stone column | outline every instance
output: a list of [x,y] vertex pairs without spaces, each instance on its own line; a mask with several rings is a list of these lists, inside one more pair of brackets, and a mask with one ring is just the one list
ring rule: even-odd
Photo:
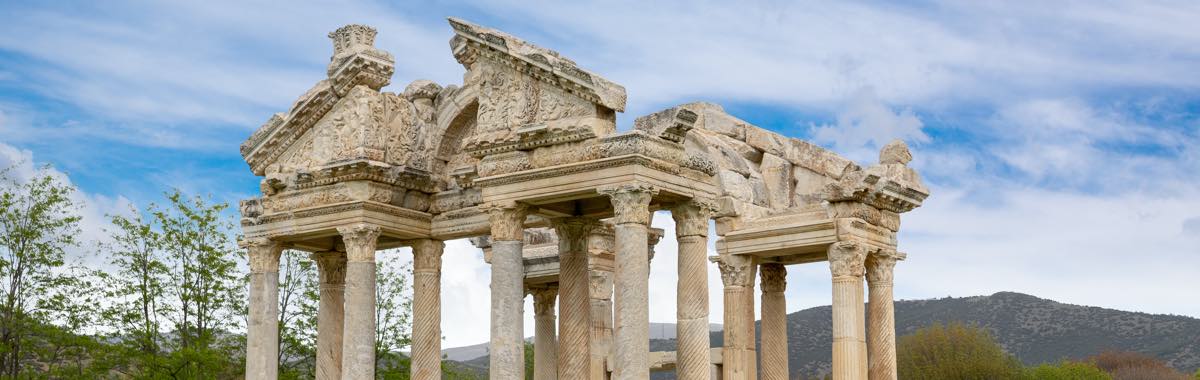
[[535,315],[534,360],[534,380],[554,380],[558,378],[558,352],[560,348],[557,342],[555,324],[555,301],[559,290],[551,285],[537,288],[530,289],[533,296]]
[[524,301],[524,270],[522,257],[524,224],[527,208],[521,204],[509,203],[507,204],[490,204],[483,207],[484,211],[488,213],[491,226],[492,247],[491,264],[491,331],[489,369],[489,378],[495,380],[525,379],[524,362],[523,311]]
[[597,379],[604,380],[607,376],[607,367],[605,363],[612,351],[613,321],[612,295],[613,287],[612,272],[604,270],[594,270],[590,272],[591,332],[591,359],[588,379]]
[[375,378],[376,288],[376,277],[375,254],[377,240],[381,232],[378,226],[366,224],[359,224],[338,228],[347,251],[346,279],[344,313],[342,370],[343,378],[352,379],[371,379]]
[[863,281],[866,247],[860,243],[852,241],[840,241],[829,246],[828,255],[833,281],[832,322],[833,347],[832,354],[832,374],[834,379],[843,380],[865,380],[867,364],[865,360],[865,328],[863,318]]
[[442,379],[441,363],[441,311],[440,286],[442,255],[445,244],[441,240],[425,239],[411,241],[414,267],[412,311],[411,380],[423,380]]
[[615,239],[616,250],[614,279],[615,333],[614,339],[615,351],[613,379],[620,380],[636,379],[644,380],[649,378],[648,257],[648,227],[650,220],[649,204],[656,190],[651,187],[637,184],[617,186],[601,189],[601,193],[609,195],[614,209]]
[[760,264],[760,275],[762,291],[761,310],[761,346],[760,358],[761,380],[789,380],[788,348],[786,308],[786,299],[784,293],[786,289],[786,267],[781,264]]
[[893,293],[893,270],[897,261],[903,259],[904,254],[893,251],[881,251],[870,256],[866,262],[866,275],[869,291],[869,303],[870,307],[869,318],[868,340],[867,345],[869,352],[869,378],[873,380],[893,380],[897,379]]
[[590,353],[590,333],[591,329],[588,262],[588,236],[597,225],[597,220],[585,218],[561,218],[551,221],[559,239],[559,314],[557,370],[557,377],[564,379],[586,379],[589,373]]
[[694,201],[688,201],[675,206],[671,211],[676,224],[676,232],[678,245],[677,316],[677,377],[681,379],[702,379],[708,375],[710,368],[710,344],[707,263],[707,244],[708,218],[713,208],[710,204]]
[[348,261],[344,252],[327,251],[311,254],[318,267],[320,280],[317,332],[317,346],[315,372],[315,378],[319,380],[341,380],[341,371],[343,346],[344,300],[346,265]]
[[737,255],[723,255],[717,258],[724,287],[724,347],[722,351],[722,379],[731,380],[751,380],[757,378],[755,346],[754,283],[756,268],[753,257]]
[[264,238],[245,241],[248,252],[250,272],[249,313],[247,332],[246,380],[274,380],[278,378],[279,332],[278,333],[279,315],[278,284],[279,280],[279,259],[283,248],[281,244]]

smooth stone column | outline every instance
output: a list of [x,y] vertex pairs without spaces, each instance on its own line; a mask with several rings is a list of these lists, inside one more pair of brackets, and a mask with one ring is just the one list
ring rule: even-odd
[[786,291],[786,267],[780,263],[760,264],[760,275],[762,292],[761,299],[761,345],[760,358],[761,380],[789,380],[787,325],[785,289]]
[[522,257],[524,224],[527,208],[519,204],[487,204],[482,209],[488,213],[491,226],[492,247],[491,262],[491,336],[489,354],[489,378],[495,380],[525,379],[523,320],[524,292],[524,270]]
[[707,257],[707,243],[708,221],[714,206],[704,202],[688,201],[678,205],[671,210],[675,221],[678,246],[677,315],[677,361],[676,374],[679,379],[703,379],[710,373],[710,346]]
[[274,380],[278,378],[279,333],[278,329],[279,317],[278,287],[279,283],[279,259],[283,248],[281,244],[267,239],[252,239],[245,242],[248,252],[250,272],[249,299],[249,315],[247,329],[246,380]]
[[534,380],[554,380],[558,378],[558,352],[560,348],[556,336],[556,328],[555,303],[559,290],[552,286],[546,286],[537,288],[529,289],[533,296],[535,315],[534,360]]
[[591,358],[589,366],[589,379],[605,379],[607,375],[606,361],[612,352],[613,326],[613,310],[612,301],[613,285],[612,272],[604,270],[591,270],[590,275],[591,284],[590,289],[591,317]]
[[347,252],[346,282],[344,312],[342,372],[344,379],[371,379],[375,378],[376,288],[376,272],[375,253],[377,240],[382,230],[377,226],[366,224],[358,224],[338,228]]
[[318,310],[315,378],[319,380],[341,380],[341,374],[343,339],[345,277],[347,260],[345,252],[328,251],[311,254],[318,267],[320,280],[320,289]]
[[557,377],[564,379],[584,379],[588,378],[591,356],[590,351],[591,309],[589,292],[590,282],[588,268],[588,236],[598,224],[597,220],[586,218],[559,218],[551,221],[559,240],[559,315],[557,369]]
[[445,245],[443,241],[430,239],[419,239],[411,242],[414,267],[412,311],[411,380],[423,380],[442,379],[441,363],[441,290],[440,285],[443,249]]
[[895,263],[904,258],[904,254],[893,251],[881,251],[870,256],[866,262],[866,275],[869,291],[869,320],[868,339],[867,343],[869,363],[869,378],[873,380],[897,380],[895,326],[893,296],[893,276]]
[[650,220],[649,204],[656,190],[649,186],[637,185],[623,185],[601,189],[601,193],[609,195],[614,209],[615,253],[614,289],[615,327],[614,341],[615,351],[613,380],[644,380],[649,378],[648,256],[648,227]]
[[753,257],[737,255],[723,255],[716,258],[721,274],[724,287],[724,347],[722,351],[722,380],[751,380],[757,377],[755,346],[754,283],[757,266],[754,261]]
[[831,245],[828,254],[832,277],[832,333],[833,339],[832,362],[832,375],[835,380],[865,380],[867,366],[864,348],[865,342],[865,326],[863,320],[863,280],[866,249],[861,243],[850,241],[841,241]]

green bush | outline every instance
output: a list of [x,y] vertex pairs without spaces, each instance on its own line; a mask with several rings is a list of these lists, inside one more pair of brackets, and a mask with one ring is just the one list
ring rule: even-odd
[[1026,378],[1033,380],[1112,380],[1111,376],[1091,363],[1083,362],[1079,362],[1063,361],[1057,365],[1049,364],[1042,364],[1038,366],[1029,368],[1026,372]]
[[1019,361],[1013,356],[1007,353],[997,344],[988,331],[981,328],[958,323],[946,325],[937,324],[919,330],[913,334],[902,337],[898,340],[897,361],[899,378],[908,379],[957,379],[961,380],[1010,379],[1021,378],[1024,374],[1024,369]]

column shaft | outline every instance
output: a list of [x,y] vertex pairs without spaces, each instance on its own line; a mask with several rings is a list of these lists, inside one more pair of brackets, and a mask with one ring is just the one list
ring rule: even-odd
[[752,257],[731,255],[723,255],[717,259],[721,272],[724,289],[724,341],[722,369],[722,379],[731,380],[751,380],[757,377],[755,346],[754,289],[754,280],[756,272],[756,266]]
[[346,261],[346,255],[341,252],[330,251],[313,254],[313,259],[318,265],[320,281],[320,290],[318,310],[317,335],[317,346],[315,372],[315,378],[319,380],[340,380],[342,363],[344,310],[344,300]]
[[839,380],[865,380],[866,370],[865,354],[859,338],[865,336],[864,332],[865,328],[862,316],[863,270],[863,262],[865,258],[865,248],[857,242],[844,241],[831,245],[828,255],[833,277],[832,291],[833,295],[832,306],[832,333],[833,339],[832,362],[833,378]]
[[354,379],[371,379],[375,378],[376,288],[376,275],[375,250],[380,231],[378,226],[359,224],[351,226],[337,228],[347,249],[347,259],[344,313],[342,370],[343,378]]
[[636,185],[627,185],[601,190],[611,197],[614,210],[615,238],[616,251],[614,280],[615,334],[614,338],[615,352],[613,380],[645,380],[649,378],[648,258],[648,227],[650,219],[649,204],[654,193],[652,188]]
[[678,246],[677,315],[677,377],[681,379],[703,379],[710,373],[710,337],[708,323],[709,314],[707,266],[707,246],[708,216],[713,207],[705,203],[694,201],[690,201],[681,204],[672,209],[672,215],[675,220]]
[[524,223],[526,208],[515,204],[485,206],[485,211],[489,213],[492,237],[491,278],[491,331],[489,367],[489,378],[495,380],[525,379],[523,321],[524,291],[524,280],[522,255]]
[[597,224],[596,220],[584,218],[562,218],[551,221],[559,239],[559,314],[557,370],[558,379],[587,379],[591,358],[590,350],[591,310],[589,292],[590,282],[588,268],[587,238]]
[[441,379],[441,301],[440,297],[441,259],[444,248],[444,242],[430,239],[420,239],[412,242],[412,251],[414,256],[412,346],[411,363],[411,379],[416,380],[424,380]]
[[869,378],[875,380],[897,380],[894,309],[893,296],[893,271],[895,262],[904,256],[893,252],[883,252],[872,256],[867,260],[866,271],[869,290],[869,325],[867,346],[869,351]]
[[278,333],[279,315],[278,286],[279,278],[279,258],[282,248],[280,244],[266,239],[257,239],[247,242],[250,265],[249,313],[247,333],[246,379],[259,380],[274,380],[278,378],[279,332]]
[[612,352],[613,324],[613,311],[612,298],[613,288],[612,271],[595,270],[590,273],[591,277],[591,311],[590,315],[591,321],[591,357],[589,373],[589,379],[597,379],[602,380],[607,378],[607,370],[606,361]]
[[785,291],[786,287],[786,268],[781,264],[764,264],[759,267],[762,286],[761,323],[761,340],[760,357],[761,379],[766,380],[789,380],[787,324]]
[[558,291],[552,287],[532,289],[534,301],[535,317],[534,357],[534,380],[554,380],[558,378],[558,355],[559,347],[556,335],[555,301]]

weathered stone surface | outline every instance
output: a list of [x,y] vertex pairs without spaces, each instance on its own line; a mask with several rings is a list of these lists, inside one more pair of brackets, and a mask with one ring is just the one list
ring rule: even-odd
[[754,126],[746,126],[746,143],[766,153],[770,153],[779,156],[784,156],[790,142],[785,137],[765,129]]
[[792,174],[792,164],[782,158],[772,154],[764,153],[760,168],[766,188],[768,204],[772,209],[783,209],[788,208],[791,204],[793,182],[791,178]]

